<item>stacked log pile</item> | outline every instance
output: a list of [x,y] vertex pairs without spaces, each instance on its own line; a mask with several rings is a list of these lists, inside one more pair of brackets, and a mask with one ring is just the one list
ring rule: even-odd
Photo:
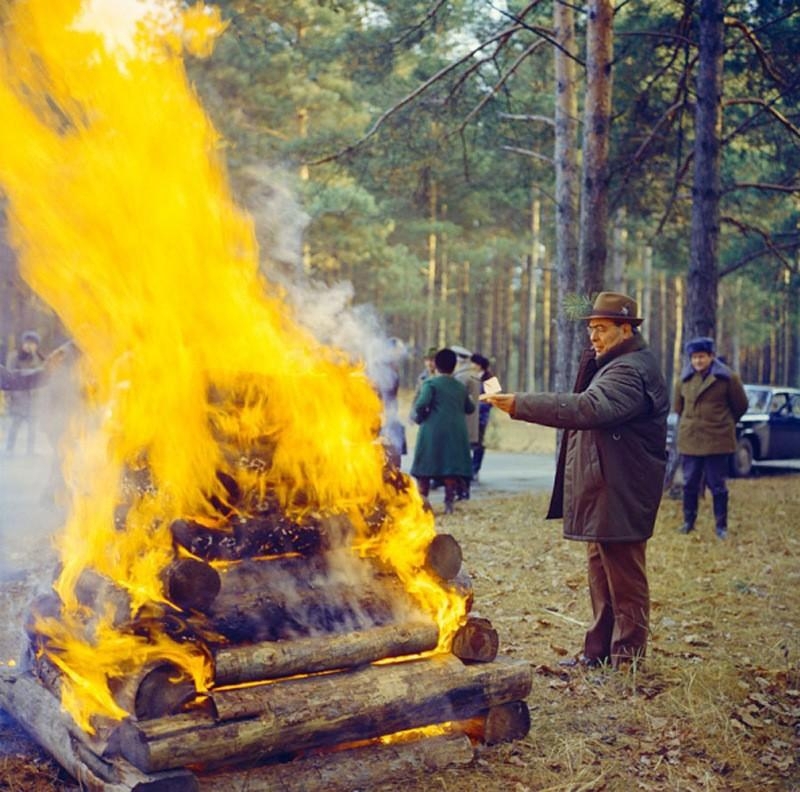
[[[330,536],[347,530],[335,521],[296,526],[249,519],[224,534],[181,520],[172,525],[177,559],[162,574],[169,603],[131,614],[126,592],[93,570],[86,570],[75,591],[86,612],[110,613],[117,629],[143,635],[156,627],[205,651],[214,674],[210,691],[198,694],[190,677],[169,662],[155,663],[109,683],[115,699],[131,716],[122,722],[97,722],[94,736],[84,733],[59,706],[60,671],[48,659],[46,640],[35,629],[41,616],[57,616],[61,605],[54,594],[35,604],[28,627],[31,646],[29,667],[22,674],[0,677],[0,703],[88,790],[171,792],[179,790],[338,790],[374,785],[383,779],[472,761],[474,741],[492,743],[521,738],[531,726],[525,698],[532,683],[529,663],[498,660],[498,637],[488,620],[470,616],[455,635],[449,652],[441,651],[437,624],[421,612],[393,572],[360,557],[344,576],[337,573]],[[471,604],[471,586],[461,570],[461,549],[452,537],[440,534],[430,545],[425,564],[444,586],[456,590]],[[87,640],[95,625],[87,615]]]

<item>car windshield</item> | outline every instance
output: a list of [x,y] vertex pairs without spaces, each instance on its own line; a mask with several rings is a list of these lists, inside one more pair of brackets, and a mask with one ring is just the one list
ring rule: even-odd
[[748,399],[748,404],[747,413],[762,413],[767,412],[770,404],[770,391],[765,389],[758,389],[746,388]]

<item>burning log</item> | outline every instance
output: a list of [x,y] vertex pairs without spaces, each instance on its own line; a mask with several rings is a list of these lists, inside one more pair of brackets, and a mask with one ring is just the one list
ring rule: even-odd
[[403,741],[365,745],[299,758],[292,761],[250,768],[244,773],[232,771],[198,778],[200,792],[212,792],[223,788],[231,792],[307,792],[311,790],[324,790],[328,792],[350,792],[354,789],[373,789],[383,782],[415,775],[424,776],[450,766],[468,764],[475,756],[468,736],[459,732],[438,735],[409,737]]
[[260,513],[253,517],[241,517],[217,527],[211,528],[189,520],[174,520],[170,526],[174,542],[194,555],[207,561],[233,561],[262,556],[275,556],[288,554],[313,555],[324,547],[324,534],[317,524],[302,525],[293,523],[277,512],[270,511]]
[[462,564],[462,551],[460,545],[452,535],[446,534],[438,534],[431,542],[426,552],[425,567],[443,580],[453,580],[457,576]]
[[88,792],[195,792],[199,788],[195,777],[190,771],[183,769],[151,774],[142,773],[120,757],[110,759],[102,758],[96,753],[87,736],[61,708],[59,701],[29,674],[16,675],[0,675],[0,707],[13,714],[23,728]]
[[193,680],[179,667],[168,661],[159,661],[140,668],[135,673],[109,679],[109,687],[116,702],[124,709],[139,719],[151,719],[179,712],[184,705],[195,698],[196,692]]
[[451,650],[454,655],[463,661],[484,662],[491,662],[497,657],[499,642],[497,631],[493,628],[489,620],[478,617],[469,617],[466,623],[460,627],[454,636]]
[[194,610],[205,612],[210,608],[221,587],[220,574],[209,564],[194,558],[176,558],[161,572],[161,578],[167,599],[175,605],[184,610]]
[[391,625],[340,634],[278,642],[269,642],[220,648],[215,653],[215,685],[220,686],[358,666],[381,659],[417,654],[434,649],[438,642],[438,626],[432,622],[419,622],[401,626]]
[[465,666],[451,655],[440,655],[425,660],[367,667],[350,671],[289,680],[246,688],[214,691],[212,697],[219,723],[201,713],[137,722],[129,720],[121,724],[119,742],[123,756],[146,773],[188,765],[211,765],[272,757],[295,751],[369,738],[449,720],[468,719],[491,707],[525,698],[533,682],[529,663],[520,661]]
[[111,622],[115,627],[120,625],[131,618],[131,599],[130,594],[109,578],[101,574],[92,568],[88,567],[83,569],[74,587],[74,593],[78,602],[90,611],[100,614],[110,615]]
[[351,582],[330,574],[323,556],[290,558],[251,560],[234,565],[221,572],[222,588],[208,613],[210,628],[224,636],[232,643],[274,641],[325,633],[334,634],[347,629],[355,630],[394,622],[396,613],[403,610],[407,613],[415,611],[416,607],[398,579],[387,575],[380,576],[369,568],[361,581]]

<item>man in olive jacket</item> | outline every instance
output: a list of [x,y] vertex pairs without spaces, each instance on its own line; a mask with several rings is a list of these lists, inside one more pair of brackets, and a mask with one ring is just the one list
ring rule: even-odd
[[564,429],[548,518],[563,517],[564,537],[587,542],[589,589],[594,619],[585,636],[584,651],[576,663],[591,666],[609,662],[615,667],[644,656],[648,637],[650,601],[645,559],[646,541],[651,537],[661,497],[666,460],[666,418],[670,407],[666,384],[654,358],[637,329],[641,322],[636,301],[623,294],[604,292],[598,295],[587,321],[591,348],[584,354],[573,393],[515,393],[481,397],[518,419]]
[[713,339],[699,336],[689,341],[685,347],[690,360],[683,370],[675,392],[673,408],[678,415],[677,449],[681,456],[683,479],[683,504],[684,522],[678,531],[687,534],[694,530],[698,507],[699,494],[703,477],[712,494],[716,535],[721,539],[727,538],[728,492],[726,481],[731,456],[736,447],[735,424],[748,408],[748,398],[738,375],[715,357]]

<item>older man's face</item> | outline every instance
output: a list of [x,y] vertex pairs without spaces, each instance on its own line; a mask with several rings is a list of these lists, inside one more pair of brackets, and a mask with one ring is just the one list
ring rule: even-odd
[[597,357],[601,356],[624,341],[632,336],[632,326],[627,323],[619,325],[608,319],[590,319],[587,328],[591,344]]

